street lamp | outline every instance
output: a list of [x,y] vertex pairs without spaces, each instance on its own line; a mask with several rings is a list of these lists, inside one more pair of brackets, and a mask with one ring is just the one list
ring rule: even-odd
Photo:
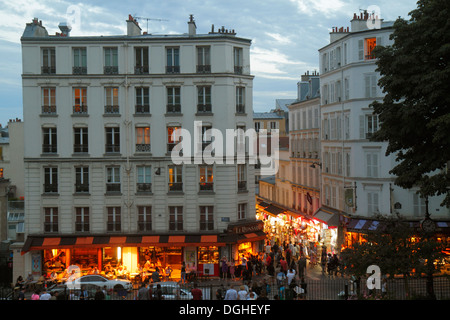
[[[428,196],[425,196],[425,204],[426,208],[425,217],[421,222],[421,229],[424,231],[426,240],[429,241],[432,236],[436,230],[436,225],[434,221],[430,218],[430,214],[428,208]],[[427,257],[426,280],[426,291],[429,298],[435,299],[434,287],[433,280],[433,271],[434,267],[433,264],[434,262],[431,254]]]

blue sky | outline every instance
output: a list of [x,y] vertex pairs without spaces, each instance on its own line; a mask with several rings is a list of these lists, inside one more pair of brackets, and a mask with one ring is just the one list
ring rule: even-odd
[[[251,72],[254,76],[253,105],[255,111],[264,112],[275,108],[275,99],[296,99],[296,84],[304,72],[318,70],[318,49],[328,44],[331,27],[348,27],[353,14],[375,6],[383,19],[387,21],[394,20],[400,16],[409,20],[408,13],[416,8],[416,0],[399,0],[395,1],[381,0],[366,1],[348,0],[229,0],[223,1],[213,0],[151,0],[130,2],[113,0],[109,1],[21,0],[12,1],[0,0],[0,97],[0,124],[5,126],[10,118],[22,118],[22,98],[21,79],[22,65],[20,38],[26,24],[36,17],[41,21],[51,35],[59,31],[58,23],[71,19],[73,29],[70,35],[114,35],[126,33],[126,20],[129,14],[139,17],[155,19],[148,21],[148,32],[155,34],[178,34],[187,32],[187,22],[190,14],[194,15],[197,27],[197,33],[209,33],[212,24],[217,28],[223,26],[228,29],[234,29],[237,36],[252,39],[251,56]],[[145,32],[147,28],[147,21],[141,18],[140,24]]]

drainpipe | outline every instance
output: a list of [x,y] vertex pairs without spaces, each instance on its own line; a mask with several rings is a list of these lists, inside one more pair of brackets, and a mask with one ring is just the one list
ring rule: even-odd
[[125,118],[124,123],[125,127],[126,147],[126,163],[125,170],[127,182],[127,199],[125,205],[127,209],[128,227],[128,232],[131,232],[131,210],[132,202],[130,199],[131,170],[130,159],[129,160],[131,150],[130,147],[130,130],[132,122],[129,118],[130,111],[130,107],[128,97],[128,93],[130,85],[128,81],[128,43],[124,42],[123,46],[125,53],[125,79],[124,83],[125,93]]

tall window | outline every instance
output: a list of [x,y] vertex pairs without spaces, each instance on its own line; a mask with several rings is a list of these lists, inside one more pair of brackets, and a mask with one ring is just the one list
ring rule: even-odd
[[73,51],[73,59],[74,57],[73,64],[73,74],[87,74],[87,59],[86,48],[74,48]]
[[236,113],[241,113],[241,114],[245,113],[245,88],[243,87],[236,87]]
[[212,138],[211,134],[212,126],[210,125],[201,125],[203,126],[199,127],[200,132],[199,133],[200,139],[199,143],[198,150],[204,151],[206,147],[212,143]]
[[104,48],[104,74],[118,74],[118,49],[116,48]]
[[58,168],[56,167],[45,167],[44,170],[44,193],[57,193],[58,191]]
[[43,153],[57,153],[57,129],[55,128],[43,128]]
[[75,228],[76,232],[89,232],[90,230],[89,225],[90,227],[89,219],[90,221],[89,212],[89,207],[76,207],[75,210]]
[[78,128],[74,128],[74,153],[88,153],[88,128],[86,127],[82,127]]
[[140,48],[135,48],[135,74],[148,74],[149,72],[149,60],[148,47],[138,47]]
[[121,188],[120,169],[120,167],[107,167],[107,172],[106,191],[109,192],[120,192]]
[[151,231],[152,229],[152,207],[150,206],[139,206],[137,207],[138,213],[138,231],[142,232],[145,231]]
[[151,192],[152,190],[152,182],[151,178],[152,178],[151,170],[152,166],[138,166],[137,169],[137,192]]
[[238,204],[238,220],[246,219],[247,204],[245,203],[242,203]]
[[237,169],[237,173],[238,189],[239,191],[243,191],[247,190],[246,170],[246,165],[244,164],[238,164]]
[[73,90],[74,98],[73,113],[76,114],[86,114],[88,106],[87,105],[87,88],[74,88]]
[[366,115],[366,137],[367,139],[371,138],[373,134],[377,131],[378,131],[378,115]]
[[367,193],[368,213],[369,215],[377,213],[379,213],[379,193],[377,192],[369,192]]
[[175,145],[180,141],[180,137],[176,132],[177,129],[181,129],[181,127],[177,126],[171,126],[167,127],[167,152],[171,152]]
[[120,232],[121,230],[121,208],[119,207],[107,207],[107,231],[110,232]]
[[200,113],[210,113],[211,111],[211,86],[198,86],[197,89],[198,96],[197,107],[197,112]]
[[120,128],[118,127],[108,127],[105,129],[106,133],[106,153],[119,153],[120,151]]
[[375,74],[366,74],[364,75],[365,89],[365,98],[375,98],[377,94],[377,79]]
[[117,87],[106,87],[105,90],[105,108],[104,113],[107,114],[118,114],[119,112],[119,88]]
[[183,207],[181,206],[169,206],[169,230],[172,231],[182,231],[183,229]]
[[179,52],[179,48],[166,48],[166,73],[180,73],[180,67]]
[[200,206],[200,230],[203,231],[210,230],[214,230],[214,225],[213,206]]
[[42,88],[42,114],[56,114],[56,88]]
[[150,113],[149,87],[139,87],[135,89],[136,95],[136,111],[135,109],[136,114]]
[[212,191],[214,186],[213,170],[213,166],[211,165],[202,165],[200,166],[199,167],[199,174],[200,172],[199,179],[200,191]]
[[241,48],[234,48],[234,70],[235,74],[242,74],[243,72],[243,49]]
[[137,127],[136,130],[136,152],[150,152],[151,150],[150,137],[150,127]]
[[81,167],[75,167],[75,192],[78,193],[88,193],[89,191],[89,167],[79,166]]
[[180,89],[180,88],[181,87],[168,87],[167,90],[167,113],[180,113],[181,111]]
[[366,153],[366,161],[367,177],[377,178],[379,175],[379,154],[377,153]]
[[169,171],[168,182],[169,187],[169,191],[183,191],[183,170],[182,172],[183,167],[181,166],[172,165],[168,167]]
[[426,208],[425,199],[420,196],[419,194],[415,193],[413,195],[413,212],[414,216],[418,216],[423,217],[426,211]]
[[42,62],[41,73],[44,74],[55,74],[56,72],[56,63],[55,52],[55,48],[43,48],[42,51]]
[[210,49],[209,45],[208,47],[200,46],[202,47],[197,47],[197,73],[209,73],[211,72],[210,53]]
[[58,208],[56,207],[45,207],[44,210],[44,231],[48,233],[57,233],[58,231]]

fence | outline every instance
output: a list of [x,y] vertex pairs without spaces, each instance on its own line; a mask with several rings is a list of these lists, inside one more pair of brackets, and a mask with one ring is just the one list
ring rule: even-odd
[[[406,282],[403,278],[387,279],[386,294],[382,295],[378,288],[369,293],[366,283],[367,279],[361,279],[358,283],[347,277],[324,277],[319,280],[307,279],[302,285],[297,281],[298,288],[303,287],[305,291],[303,297],[308,300],[315,300],[368,299],[408,300],[413,299],[425,299],[427,295],[426,290],[426,278],[408,278]],[[190,292],[193,287],[193,283],[179,284],[175,282],[162,282],[161,289],[165,300],[191,300],[192,296]],[[297,295],[294,290],[295,286],[289,287],[286,282],[278,282],[274,277],[265,281],[270,289],[267,290],[267,296],[269,300],[292,300]],[[216,300],[216,291],[223,283],[225,291],[231,282],[237,290],[242,282],[206,281],[198,283],[198,287],[203,293],[203,300]],[[446,276],[433,277],[434,292],[437,300],[450,300],[450,277]],[[134,288],[130,292],[118,291],[108,291],[105,300],[138,300],[139,285],[135,284]],[[80,290],[72,291],[63,289],[58,292],[57,299],[68,300],[80,300]],[[11,288],[0,288],[0,300],[17,298],[18,292],[13,292]],[[97,287],[88,287],[88,299],[94,299]],[[266,285],[259,288],[266,290]],[[27,299],[32,295],[29,291]],[[262,280],[256,282],[262,284]],[[155,293],[155,287],[152,292]]]

